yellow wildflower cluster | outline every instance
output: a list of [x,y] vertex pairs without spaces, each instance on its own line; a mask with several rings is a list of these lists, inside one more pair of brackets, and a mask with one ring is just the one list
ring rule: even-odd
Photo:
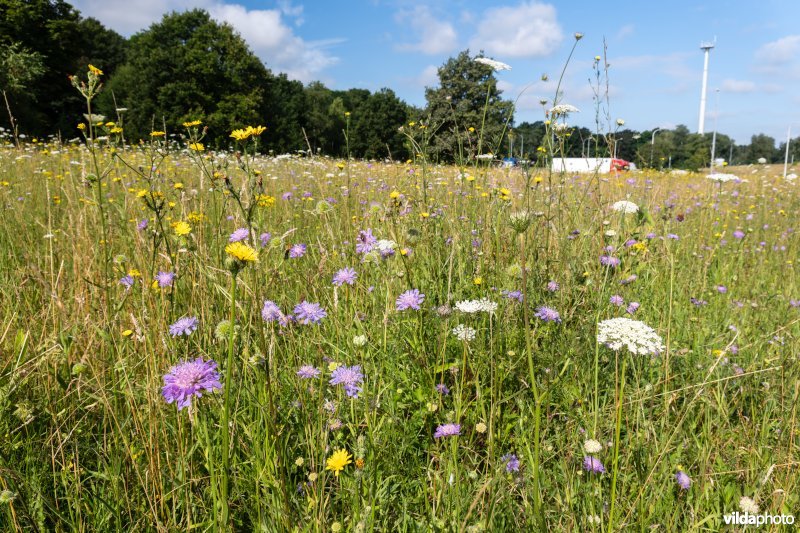
[[192,227],[188,223],[184,221],[180,221],[173,224],[173,228],[176,235],[181,236],[186,236],[192,231]]
[[249,246],[237,241],[229,244],[225,248],[225,252],[232,257],[239,261],[246,262],[254,262],[258,261],[258,252]]
[[260,135],[262,133],[267,129],[263,126],[251,127],[253,126],[248,126],[243,129],[237,129],[233,131],[229,136],[233,138],[238,141],[242,141],[246,140],[251,137]]
[[256,197],[257,205],[260,207],[272,207],[275,203],[275,198],[269,195],[265,194],[260,194]]

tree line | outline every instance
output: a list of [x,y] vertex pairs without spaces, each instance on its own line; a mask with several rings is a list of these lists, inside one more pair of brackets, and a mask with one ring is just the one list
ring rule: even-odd
[[[77,137],[77,124],[84,120],[83,102],[69,82],[69,76],[86,72],[89,63],[103,70],[104,88],[91,111],[123,124],[126,141],[146,140],[152,130],[181,131],[183,123],[199,119],[208,127],[207,146],[229,147],[228,132],[247,124],[267,126],[268,134],[263,137],[263,149],[279,154],[301,150],[336,156],[403,160],[421,152],[434,161],[463,162],[487,153],[536,161],[547,134],[545,121],[514,123],[514,104],[503,97],[491,66],[474,61],[468,49],[449,59],[438,69],[439,85],[425,89],[426,106],[419,108],[406,104],[389,87],[374,92],[364,89],[332,90],[319,81],[305,84],[269,70],[231,26],[215,21],[202,9],[166,14],[161,21],[127,39],[92,18],[85,18],[64,0],[0,0],[0,87],[7,113],[0,115],[0,126],[10,129],[12,117],[21,131],[31,135],[57,134],[63,139]],[[564,139],[565,154],[570,157],[615,155],[644,167],[702,168],[710,162],[711,134],[693,134],[683,125],[671,130],[647,131],[619,130],[610,135],[598,135],[585,128],[573,128]],[[753,163],[764,157],[768,162],[782,161],[785,145],[776,147],[774,138],[754,134],[749,145],[736,145],[728,135],[716,134],[716,155],[733,163]],[[800,142],[792,142],[792,155],[800,156]]]

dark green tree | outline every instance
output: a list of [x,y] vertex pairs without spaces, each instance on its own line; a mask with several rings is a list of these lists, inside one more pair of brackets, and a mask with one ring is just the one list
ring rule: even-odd
[[456,57],[450,59],[438,69],[439,87],[426,88],[426,121],[435,133],[432,147],[434,156],[446,160],[466,160],[478,155],[479,144],[481,153],[497,152],[501,147],[507,128],[513,121],[513,103],[502,99],[492,67],[475,61],[470,55],[469,50],[464,50]]
[[227,136],[231,130],[241,126],[262,124],[270,112],[266,102],[271,76],[265,66],[250,50],[242,38],[228,25],[215,22],[206,11],[198,9],[165,15],[162,20],[130,38],[128,60],[109,81],[105,99],[100,101],[101,109],[109,113],[114,112],[107,96],[114,92],[117,104],[127,108],[126,137],[132,140],[146,137],[152,129],[160,130],[165,125],[169,131],[181,131],[183,122],[201,118],[209,128],[209,142],[228,143]]
[[764,134],[752,135],[749,148],[746,154],[746,161],[743,163],[757,163],[759,158],[765,158],[768,163],[772,163],[782,161],[782,156],[776,148],[774,138]]
[[369,159],[380,159],[390,157],[396,160],[401,159],[406,159],[408,155],[404,138],[398,129],[406,123],[408,116],[407,106],[389,89],[385,88],[370,95],[351,115],[351,151],[358,156]]

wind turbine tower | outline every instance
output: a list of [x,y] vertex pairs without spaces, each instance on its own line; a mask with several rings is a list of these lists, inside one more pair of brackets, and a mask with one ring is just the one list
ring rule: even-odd
[[705,111],[708,73],[709,51],[715,47],[715,42],[701,42],[700,48],[704,51],[704,66],[702,84],[698,130],[699,135],[704,133]]

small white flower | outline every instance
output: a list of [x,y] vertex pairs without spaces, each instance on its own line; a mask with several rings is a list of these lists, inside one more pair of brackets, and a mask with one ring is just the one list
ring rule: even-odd
[[390,240],[382,239],[377,241],[376,246],[377,250],[381,253],[393,252],[397,246],[397,242]]
[[475,339],[476,335],[476,329],[460,324],[454,328],[453,327],[452,333],[455,337],[462,341],[470,342]]
[[470,314],[481,312],[485,312],[491,314],[495,312],[498,306],[498,304],[486,298],[483,298],[479,300],[467,300],[455,303],[456,309],[462,312]]
[[597,326],[597,342],[603,344],[616,351],[621,350],[624,346],[633,354],[644,355],[661,353],[665,348],[662,338],[650,327],[642,322],[623,317],[619,317],[602,321]]
[[739,501],[739,506],[742,512],[752,514],[759,514],[759,507],[757,503],[751,498],[746,496],[742,496]]
[[603,448],[602,444],[596,440],[592,439],[587,439],[584,443],[583,447],[585,452],[589,454],[595,454],[600,452]]
[[550,109],[550,114],[555,117],[556,116],[564,116],[570,113],[579,112],[578,108],[572,105],[568,104],[558,104]]
[[732,174],[718,173],[714,173],[706,176],[708,180],[709,179],[720,183],[724,183],[730,181],[737,180],[738,178],[737,176]]
[[353,344],[357,347],[362,347],[366,345],[367,343],[367,337],[364,335],[358,335],[353,338]]
[[498,71],[511,70],[511,66],[505,63],[487,58],[483,57],[478,57],[474,59],[477,62],[488,66],[492,68],[493,70]]
[[615,202],[612,206],[612,209],[617,212],[620,212],[626,214],[636,214],[639,210],[639,206],[632,202],[625,200]]
[[619,117],[616,121],[616,124],[619,126],[623,126],[625,124],[625,120],[620,118]]

